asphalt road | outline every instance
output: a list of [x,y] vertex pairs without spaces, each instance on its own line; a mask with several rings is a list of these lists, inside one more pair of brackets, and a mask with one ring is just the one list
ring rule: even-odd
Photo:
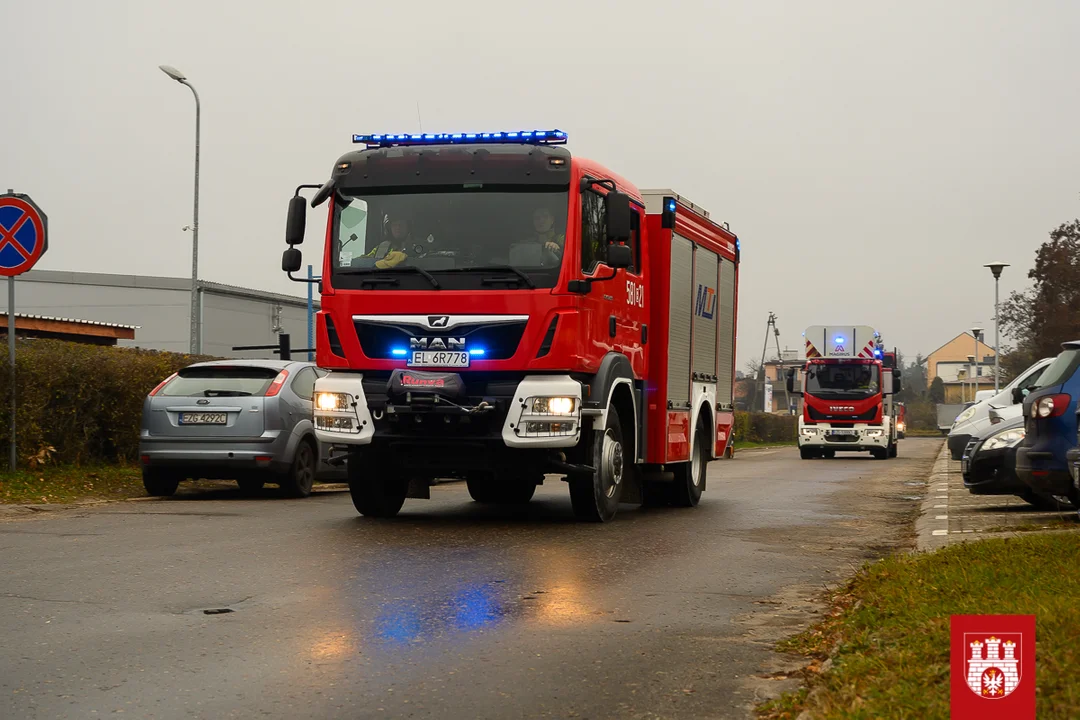
[[549,481],[525,511],[479,507],[458,483],[433,488],[432,501],[410,500],[395,521],[372,521],[356,516],[346,493],[323,493],[305,500],[245,499],[230,491],[181,495],[172,500],[120,503],[0,524],[0,718],[537,718],[747,718],[753,702],[795,682],[782,679],[792,662],[771,652],[772,643],[813,620],[820,607],[811,600],[863,560],[910,541],[909,523],[939,441],[908,439],[898,460],[851,459],[800,461],[795,450],[749,452],[711,464],[707,491],[697,509],[644,510],[624,505],[614,523],[601,526],[574,523],[565,485]]

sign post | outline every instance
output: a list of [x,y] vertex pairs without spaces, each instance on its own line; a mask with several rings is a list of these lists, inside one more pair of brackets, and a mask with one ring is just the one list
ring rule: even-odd
[[17,466],[16,419],[16,324],[15,301],[15,277],[33,268],[47,249],[47,217],[28,195],[16,193],[10,188],[7,193],[0,196],[0,276],[8,276],[8,348],[9,352],[11,408],[9,469],[14,472]]

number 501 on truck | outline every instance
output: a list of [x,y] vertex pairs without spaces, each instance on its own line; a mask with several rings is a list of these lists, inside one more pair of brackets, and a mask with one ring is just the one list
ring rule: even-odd
[[[339,157],[327,182],[317,188],[310,205],[329,205],[316,344],[318,365],[330,371],[315,386],[316,434],[346,463],[353,504],[364,516],[396,515],[407,497],[427,498],[434,478],[463,478],[476,502],[527,503],[548,474],[567,479],[574,513],[583,520],[609,521],[621,502],[694,506],[705,488],[707,462],[724,454],[732,433],[739,239],[701,208],[669,190],[642,190],[599,164],[570,154],[563,131],[556,130],[473,134],[359,135],[352,139],[361,148]],[[306,205],[299,187],[289,206],[283,269],[291,274],[300,268]]]

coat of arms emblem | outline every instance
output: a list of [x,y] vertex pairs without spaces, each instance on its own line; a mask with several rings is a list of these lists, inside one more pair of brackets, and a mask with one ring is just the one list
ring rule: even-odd
[[1018,687],[1021,677],[1021,648],[1022,636],[1017,633],[986,636],[982,634],[964,633],[964,646],[970,651],[966,660],[965,680],[970,690],[980,697],[988,699],[1000,699],[1008,696]]

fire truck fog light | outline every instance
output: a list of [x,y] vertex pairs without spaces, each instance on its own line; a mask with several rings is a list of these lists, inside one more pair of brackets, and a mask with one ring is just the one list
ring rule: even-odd
[[316,403],[318,409],[324,411],[340,411],[349,409],[349,395],[342,393],[335,393],[323,392],[317,394]]
[[568,397],[532,397],[527,400],[526,403],[530,413],[540,415],[569,415],[573,414],[575,407],[575,399]]
[[525,424],[525,432],[526,436],[541,436],[564,435],[571,434],[575,432],[576,423],[572,422],[530,421]]
[[317,428],[324,431],[333,432],[354,432],[354,420],[350,417],[338,417],[316,416],[315,420]]

